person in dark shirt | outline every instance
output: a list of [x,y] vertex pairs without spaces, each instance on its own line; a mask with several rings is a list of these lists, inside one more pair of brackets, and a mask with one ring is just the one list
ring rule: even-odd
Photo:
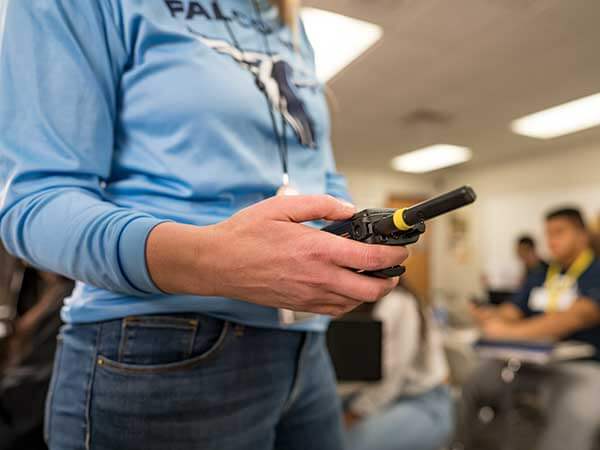
[[532,340],[567,340],[578,339],[593,345],[597,348],[596,359],[600,358],[600,261],[594,255],[590,248],[589,236],[581,214],[578,210],[570,208],[557,210],[548,214],[546,222],[546,233],[553,262],[548,268],[539,268],[531,273],[518,293],[513,297],[512,301],[500,309],[477,318],[485,335],[490,338]]
[[548,263],[541,258],[537,252],[535,240],[530,235],[523,235],[517,239],[516,248],[516,252],[517,256],[523,265],[524,270],[523,273],[522,282],[525,282],[530,275],[536,271],[542,269],[547,269]]
[[[589,344],[597,350],[592,360],[555,363],[542,369],[523,367],[512,385],[515,392],[522,386],[535,386],[543,413],[547,415],[542,432],[536,435],[536,448],[547,450],[571,448],[585,450],[594,448],[600,436],[600,404],[597,400],[600,389],[600,262],[590,247],[590,237],[580,211],[574,208],[564,208],[550,212],[546,218],[546,235],[552,260],[547,268],[541,267],[531,273],[520,290],[511,301],[496,308],[473,308],[474,318],[478,322],[485,337],[493,339],[536,341],[552,341],[575,340]],[[478,430],[477,417],[483,407],[495,404],[497,418],[502,414],[501,398],[506,396],[506,386],[500,378],[503,363],[496,361],[485,361],[473,375],[463,390],[464,407],[465,449],[476,448],[469,430]]]

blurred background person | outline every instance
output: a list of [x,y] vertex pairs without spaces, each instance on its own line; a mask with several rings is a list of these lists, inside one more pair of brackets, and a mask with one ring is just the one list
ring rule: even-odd
[[592,230],[591,237],[591,246],[594,252],[597,257],[600,257],[600,215],[599,213],[594,229]]
[[60,308],[65,297],[71,292],[73,285],[71,281],[57,275],[36,270],[30,267],[25,268],[19,261],[0,249],[0,267],[4,268],[2,278],[3,282],[2,291],[12,290],[12,295],[2,297],[2,306],[10,319],[7,324],[7,332],[0,340],[0,450],[41,450],[47,448],[43,439],[43,424],[45,400],[49,385],[56,345],[56,338],[61,322],[59,315]]
[[[546,416],[546,423],[537,441],[539,450],[549,450],[569,448],[583,450],[595,448],[600,430],[600,403],[596,400],[600,389],[600,262],[591,251],[589,235],[581,212],[574,208],[560,208],[546,215],[546,237],[552,260],[547,269],[533,272],[512,302],[475,316],[485,337],[493,339],[532,341],[550,341],[573,340],[587,343],[595,348],[595,355],[591,360],[556,363],[548,367],[530,369],[523,367],[514,383],[535,385],[540,391],[541,409]],[[470,431],[477,429],[478,413],[482,408],[491,405],[500,410],[507,392],[500,376],[504,362],[486,360],[463,387],[464,409],[464,442],[468,449],[475,449]],[[510,411],[499,411],[506,414]]]
[[544,270],[549,266],[539,255],[536,246],[535,240],[530,235],[524,235],[518,238],[516,246],[516,253],[523,266],[523,273],[521,283],[525,282],[531,274],[539,270]]
[[360,312],[370,312],[373,318],[383,322],[383,377],[381,381],[359,388],[346,399],[345,420],[347,427],[347,448],[351,450],[437,450],[447,443],[454,427],[452,398],[446,383],[448,371],[440,336],[429,308],[408,289],[404,283],[372,307],[368,306],[360,307]]
[[[471,315],[480,322],[496,315],[511,317],[513,309],[511,300],[515,292],[501,291],[497,291],[489,289],[487,277],[483,274],[482,279],[482,283],[488,290],[488,296],[491,304],[482,303],[478,300],[469,305],[471,309]],[[519,282],[520,289],[522,288],[531,275],[539,271],[545,271],[548,266],[547,262],[542,259],[537,252],[535,240],[530,235],[522,235],[516,240],[515,249],[515,253],[522,265],[522,273]],[[502,305],[506,303],[507,307]]]
[[[510,302],[515,293],[514,289],[510,290],[504,289],[494,289],[490,284],[490,280],[486,274],[481,274],[481,284],[487,293],[487,301],[474,297],[469,305],[473,317],[481,319],[488,317],[495,311],[502,311],[495,308],[501,306],[506,302]],[[518,283],[519,287],[523,286],[530,275],[538,270],[544,270],[548,265],[538,254],[535,241],[530,235],[522,235],[516,240],[515,247],[515,254],[522,265],[521,274]]]

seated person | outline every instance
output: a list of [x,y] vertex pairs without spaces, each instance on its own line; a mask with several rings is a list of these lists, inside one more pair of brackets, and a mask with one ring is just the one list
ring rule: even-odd
[[[523,235],[517,239],[515,249],[516,256],[522,264],[522,271],[519,283],[521,287],[531,274],[539,270],[547,269],[548,265],[538,254],[536,250],[536,244],[533,238],[528,235]],[[496,305],[501,304],[511,299],[515,292],[505,290],[491,289],[487,277],[483,275],[482,284],[487,287],[489,302]]]
[[72,290],[73,282],[58,275],[39,271],[31,267],[25,267],[5,251],[0,242],[0,304],[5,309],[10,311],[10,320],[6,325],[10,333],[0,337],[0,450],[28,450],[47,449],[43,437],[43,424],[45,400],[49,385],[57,341],[56,336],[61,325],[59,313],[63,300]]
[[[523,367],[513,382],[513,389],[518,389],[518,383],[536,387],[539,398],[543,400],[542,410],[547,417],[543,431],[537,437],[537,448],[547,450],[571,448],[579,450],[591,449],[600,435],[600,403],[597,398],[600,391],[600,262],[591,251],[588,232],[581,214],[577,209],[559,209],[546,216],[546,236],[553,261],[547,269],[540,269],[530,274],[523,287],[513,300],[497,307],[473,308],[474,317],[479,323],[485,336],[489,338],[523,340],[575,340],[587,343],[597,348],[592,361],[576,361],[557,363],[543,369]],[[464,386],[464,444],[466,449],[474,449],[470,433],[477,428],[477,412],[486,405],[502,405],[500,399],[506,396],[506,387],[499,378],[502,362],[486,361]]]
[[535,240],[530,235],[523,235],[517,240],[516,251],[517,256],[523,265],[523,272],[522,283],[524,283],[531,274],[537,271],[547,269],[548,265],[537,253]]
[[447,442],[453,430],[453,415],[452,400],[448,389],[445,385],[448,371],[441,341],[429,312],[416,297],[405,288],[401,286],[373,306],[365,304],[361,308],[373,308],[372,315],[383,322],[383,378],[380,382],[369,384],[357,390],[348,400],[345,415],[347,430],[347,450],[438,450]]
[[596,231],[598,232],[592,234],[591,239],[591,246],[596,256],[600,256],[600,231]]

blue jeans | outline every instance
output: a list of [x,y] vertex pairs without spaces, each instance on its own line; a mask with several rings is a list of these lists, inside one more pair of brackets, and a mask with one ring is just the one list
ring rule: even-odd
[[176,315],[131,317],[107,322],[65,326],[61,331],[53,376],[47,400],[45,434],[50,450],[229,450],[313,449],[342,450],[343,434],[333,371],[322,333],[300,332],[248,327],[197,314]]
[[365,419],[349,430],[347,434],[347,450],[438,450],[448,443],[453,431],[454,425],[453,403],[448,387],[441,386],[421,395],[400,398],[385,410]]

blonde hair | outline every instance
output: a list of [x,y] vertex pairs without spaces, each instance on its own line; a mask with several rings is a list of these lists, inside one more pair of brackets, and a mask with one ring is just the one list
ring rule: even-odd
[[278,7],[281,21],[292,29],[293,33],[297,31],[297,21],[299,12],[300,4],[300,0],[270,0],[274,5]]

